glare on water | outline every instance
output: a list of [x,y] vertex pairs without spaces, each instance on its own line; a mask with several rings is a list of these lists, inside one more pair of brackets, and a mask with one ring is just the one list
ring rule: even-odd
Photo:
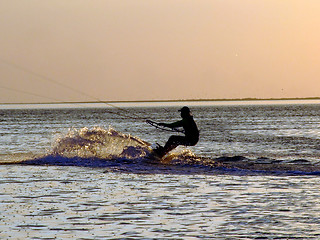
[[4,239],[114,239],[124,238],[139,239],[173,239],[248,239],[261,238],[272,239],[287,238],[317,239],[320,233],[319,202],[318,177],[241,176],[223,175],[212,176],[204,175],[169,175],[153,174],[149,175],[114,173],[106,173],[99,169],[69,167],[1,166],[1,217],[0,237]]
[[[230,156],[229,160],[245,159],[248,166],[258,163],[262,166],[272,168],[271,162],[285,161],[294,170],[296,165],[289,162],[293,160],[307,166],[311,165],[318,169],[320,138],[320,110],[318,105],[311,104],[299,105],[214,105],[190,106],[201,132],[200,141],[196,146],[178,149],[179,159],[167,164],[157,164],[140,161],[149,150],[148,143],[164,143],[172,133],[161,132],[142,121],[136,121],[111,114],[103,108],[67,109],[9,109],[0,111],[1,117],[0,160],[3,164],[32,159],[29,165],[5,164],[0,166],[0,239],[200,239],[319,239],[320,233],[318,171],[312,177],[309,172],[282,174],[272,172],[250,171],[220,168],[216,169],[209,164],[218,158]],[[180,120],[177,106],[149,107],[126,108],[126,111],[161,122]],[[129,152],[123,151],[129,145],[140,151],[136,158]],[[198,157],[189,162],[181,152]]]

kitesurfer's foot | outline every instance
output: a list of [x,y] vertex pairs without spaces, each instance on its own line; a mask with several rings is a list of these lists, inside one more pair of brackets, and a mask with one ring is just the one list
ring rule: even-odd
[[165,155],[164,151],[164,147],[160,146],[157,142],[157,146],[153,151],[154,154],[161,158],[162,157]]

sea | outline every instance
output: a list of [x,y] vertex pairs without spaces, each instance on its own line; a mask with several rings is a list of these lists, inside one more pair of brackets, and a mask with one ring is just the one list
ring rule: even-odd
[[[92,104],[0,105],[0,239],[234,239],[320,239],[320,160],[320,101],[301,101],[235,101],[181,102]],[[170,123],[181,119],[178,110],[184,106],[189,106],[200,131],[200,139],[197,145],[191,147],[179,146],[161,160],[153,157],[152,152],[155,143],[163,145],[170,136],[182,134],[159,129],[149,124],[145,120]]]

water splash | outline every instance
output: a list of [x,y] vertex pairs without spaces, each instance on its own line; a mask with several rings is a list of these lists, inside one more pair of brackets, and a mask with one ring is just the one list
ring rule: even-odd
[[264,174],[283,175],[320,175],[320,164],[314,164],[308,160],[300,159],[292,161],[280,160],[275,160],[267,158],[251,159],[241,156],[210,158],[196,156],[189,148],[179,147],[172,151],[161,159],[152,159],[152,149],[150,143],[142,140],[140,138],[119,132],[110,127],[109,129],[104,129],[100,127],[89,128],[85,127],[80,129],[71,129],[64,135],[57,138],[48,154],[41,156],[36,156],[20,161],[1,162],[1,164],[51,165],[68,166],[101,167],[107,169],[106,171],[118,172],[150,174],[160,173],[175,174],[227,174],[246,175],[250,174],[259,175]]
[[76,157],[85,158],[95,158],[106,159],[124,157],[129,159],[136,158],[142,158],[151,151],[150,144],[136,137],[116,131],[111,127],[107,130],[100,127],[95,127],[91,129],[86,127],[79,129],[70,129],[66,135],[58,138],[53,145],[52,150],[50,154],[70,158]]

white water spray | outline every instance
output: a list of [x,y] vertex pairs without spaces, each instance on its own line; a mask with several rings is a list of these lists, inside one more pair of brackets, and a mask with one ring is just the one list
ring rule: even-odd
[[70,129],[66,135],[58,138],[55,142],[51,154],[66,157],[97,158],[106,159],[123,157],[128,158],[135,158],[144,157],[150,150],[148,143],[136,137],[118,132],[111,127],[107,130],[100,127],[96,127],[89,129],[85,127],[80,129]]

